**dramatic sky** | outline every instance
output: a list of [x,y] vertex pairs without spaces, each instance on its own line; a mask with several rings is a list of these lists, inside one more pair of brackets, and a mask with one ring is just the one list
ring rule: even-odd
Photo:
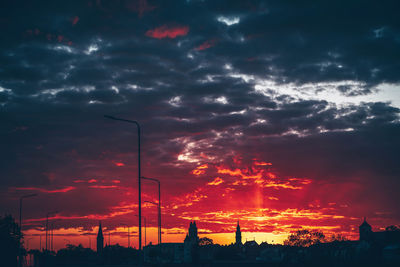
[[[220,243],[233,243],[236,221],[240,221],[244,238],[279,243],[291,232],[301,228],[318,229],[328,234],[341,233],[351,238],[357,238],[359,225],[365,215],[375,231],[400,222],[400,162],[400,26],[398,1],[222,1],[91,0],[73,1],[5,0],[0,3],[0,26],[2,38],[0,45],[0,213],[18,215],[18,198],[24,194],[37,193],[36,197],[23,200],[24,231],[32,247],[38,247],[47,211],[59,211],[50,217],[55,230],[56,248],[69,243],[93,243],[98,221],[102,221],[106,234],[111,233],[111,243],[127,244],[126,225],[131,227],[133,245],[137,246],[137,136],[135,125],[104,119],[105,114],[136,120],[142,125],[142,172],[144,176],[158,178],[162,183],[163,241],[181,242],[192,219],[196,221],[200,234]],[[142,210],[148,225],[147,241],[156,242],[157,208],[146,202]],[[156,186],[148,181],[143,181],[143,200],[157,202]]]

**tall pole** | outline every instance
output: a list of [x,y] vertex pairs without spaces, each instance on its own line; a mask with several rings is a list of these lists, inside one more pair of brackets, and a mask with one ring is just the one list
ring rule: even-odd
[[28,198],[33,197],[38,195],[36,194],[27,194],[29,195],[24,195],[20,197],[19,202],[19,221],[20,233],[22,233],[22,201],[24,198]]
[[136,123],[138,131],[138,201],[139,205],[138,209],[139,209],[138,213],[139,217],[139,251],[141,251],[142,240],[141,225],[141,215],[142,217],[141,208],[141,158],[140,151],[141,153],[140,144],[140,127],[138,123]]
[[135,124],[137,126],[138,140],[138,212],[139,236],[139,253],[141,253],[142,245],[142,233],[141,226],[142,228],[141,219],[142,215],[141,208],[142,210],[141,203],[141,149],[140,144],[141,146],[140,126],[138,122],[136,121],[123,119],[117,118],[112,116],[104,115],[104,117],[114,120],[122,121]]
[[19,210],[19,221],[20,233],[22,233],[22,201],[23,197],[20,197]]
[[53,251],[53,228],[54,230],[53,226],[54,227],[53,223],[51,223],[50,227],[51,225],[50,232],[50,250]]
[[142,218],[144,219],[144,246],[148,245],[147,244],[146,237],[147,234],[145,233],[147,232],[146,227],[147,229],[146,222],[146,217]]
[[48,242],[48,219],[49,213],[47,213],[46,216],[46,226],[45,239],[46,237],[45,246],[47,252],[48,249],[48,244],[47,246]]
[[58,213],[56,212],[58,211],[51,211],[53,212],[48,212],[46,215],[46,231],[45,235],[46,239],[45,246],[47,252],[48,249],[48,219],[49,215],[54,214]]
[[130,228],[128,225],[128,249],[130,246]]
[[158,205],[158,226],[159,230],[158,228],[159,234],[159,244],[160,246],[162,242],[161,239],[161,197],[160,182],[158,182],[158,190],[159,194]]
[[[154,178],[142,177],[141,178],[143,179],[153,181],[158,183],[158,243],[161,244],[161,188],[160,184],[161,184],[159,180]],[[151,203],[155,204],[156,203],[150,202]]]

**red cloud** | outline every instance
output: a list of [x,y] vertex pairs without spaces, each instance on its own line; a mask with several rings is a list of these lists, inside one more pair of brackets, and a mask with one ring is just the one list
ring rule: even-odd
[[78,23],[79,19],[78,15],[77,17],[76,15],[73,19],[72,17],[72,25],[76,25]]
[[152,6],[148,4],[147,0],[135,0],[133,1],[129,1],[126,3],[126,7],[132,11],[138,13],[138,18],[142,17],[145,12],[148,12],[153,10],[158,7],[154,6]]
[[68,186],[60,189],[48,190],[43,188],[31,187],[18,187],[14,189],[18,190],[22,190],[37,191],[45,193],[63,193],[68,192],[72,190],[76,189],[76,188],[72,186]]
[[212,40],[208,40],[204,42],[200,45],[195,48],[193,48],[197,51],[199,51],[207,49],[212,47],[216,45],[217,40],[213,39]]
[[92,185],[88,187],[92,188],[101,189],[106,189],[117,188],[117,186],[115,185]]
[[162,39],[165,38],[175,38],[179,36],[186,36],[189,31],[189,27],[187,26],[176,26],[170,27],[166,25],[164,25],[157,28],[153,29],[147,31],[145,35],[152,38]]

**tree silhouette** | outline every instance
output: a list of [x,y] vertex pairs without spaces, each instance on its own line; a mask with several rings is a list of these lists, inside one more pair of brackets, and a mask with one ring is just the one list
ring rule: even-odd
[[212,239],[205,237],[203,237],[199,239],[199,246],[202,246],[213,245],[213,241]]
[[298,231],[290,235],[287,240],[284,241],[284,245],[291,246],[310,247],[308,246],[325,242],[325,236],[322,232],[305,230],[298,230]]
[[391,226],[387,226],[385,230],[388,231],[400,231],[400,228],[398,226],[394,225],[389,225]]
[[19,225],[15,222],[14,218],[10,215],[6,215],[5,217],[0,217],[0,258],[3,265],[1,266],[17,266],[17,257],[22,249],[23,249],[21,241],[22,236]]
[[333,234],[325,241],[329,242],[333,242],[337,241],[341,242],[342,241],[346,241],[348,240],[347,237],[343,236],[345,235],[339,234]]
[[61,249],[58,251],[56,256],[59,263],[68,264],[87,264],[92,261],[96,258],[96,253],[92,250],[88,248],[85,248],[80,244],[77,246],[69,244],[65,248]]

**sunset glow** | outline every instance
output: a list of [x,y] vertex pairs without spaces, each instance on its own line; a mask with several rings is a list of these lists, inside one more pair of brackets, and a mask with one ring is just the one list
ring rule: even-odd
[[162,242],[183,242],[191,222],[195,221],[200,237],[207,237],[220,244],[235,243],[235,231],[239,221],[243,240],[281,244],[290,234],[302,229],[321,231],[326,235],[340,234],[351,240],[359,239],[359,227],[365,216],[374,231],[400,224],[399,194],[400,108],[400,29],[398,21],[398,6],[386,6],[381,3],[336,2],[270,1],[247,0],[239,1],[185,1],[131,0],[115,1],[97,0],[48,2],[24,1],[2,3],[0,22],[5,38],[0,44],[0,141],[0,213],[12,215],[19,224],[21,204],[22,229],[30,248],[39,248],[47,217],[54,232],[55,246],[58,250],[68,243],[94,247],[100,220],[104,227],[104,241],[127,246],[127,232],[129,227],[133,246],[138,247],[139,214],[143,215],[143,245],[146,218],[146,243],[157,243],[158,209],[160,188]]

